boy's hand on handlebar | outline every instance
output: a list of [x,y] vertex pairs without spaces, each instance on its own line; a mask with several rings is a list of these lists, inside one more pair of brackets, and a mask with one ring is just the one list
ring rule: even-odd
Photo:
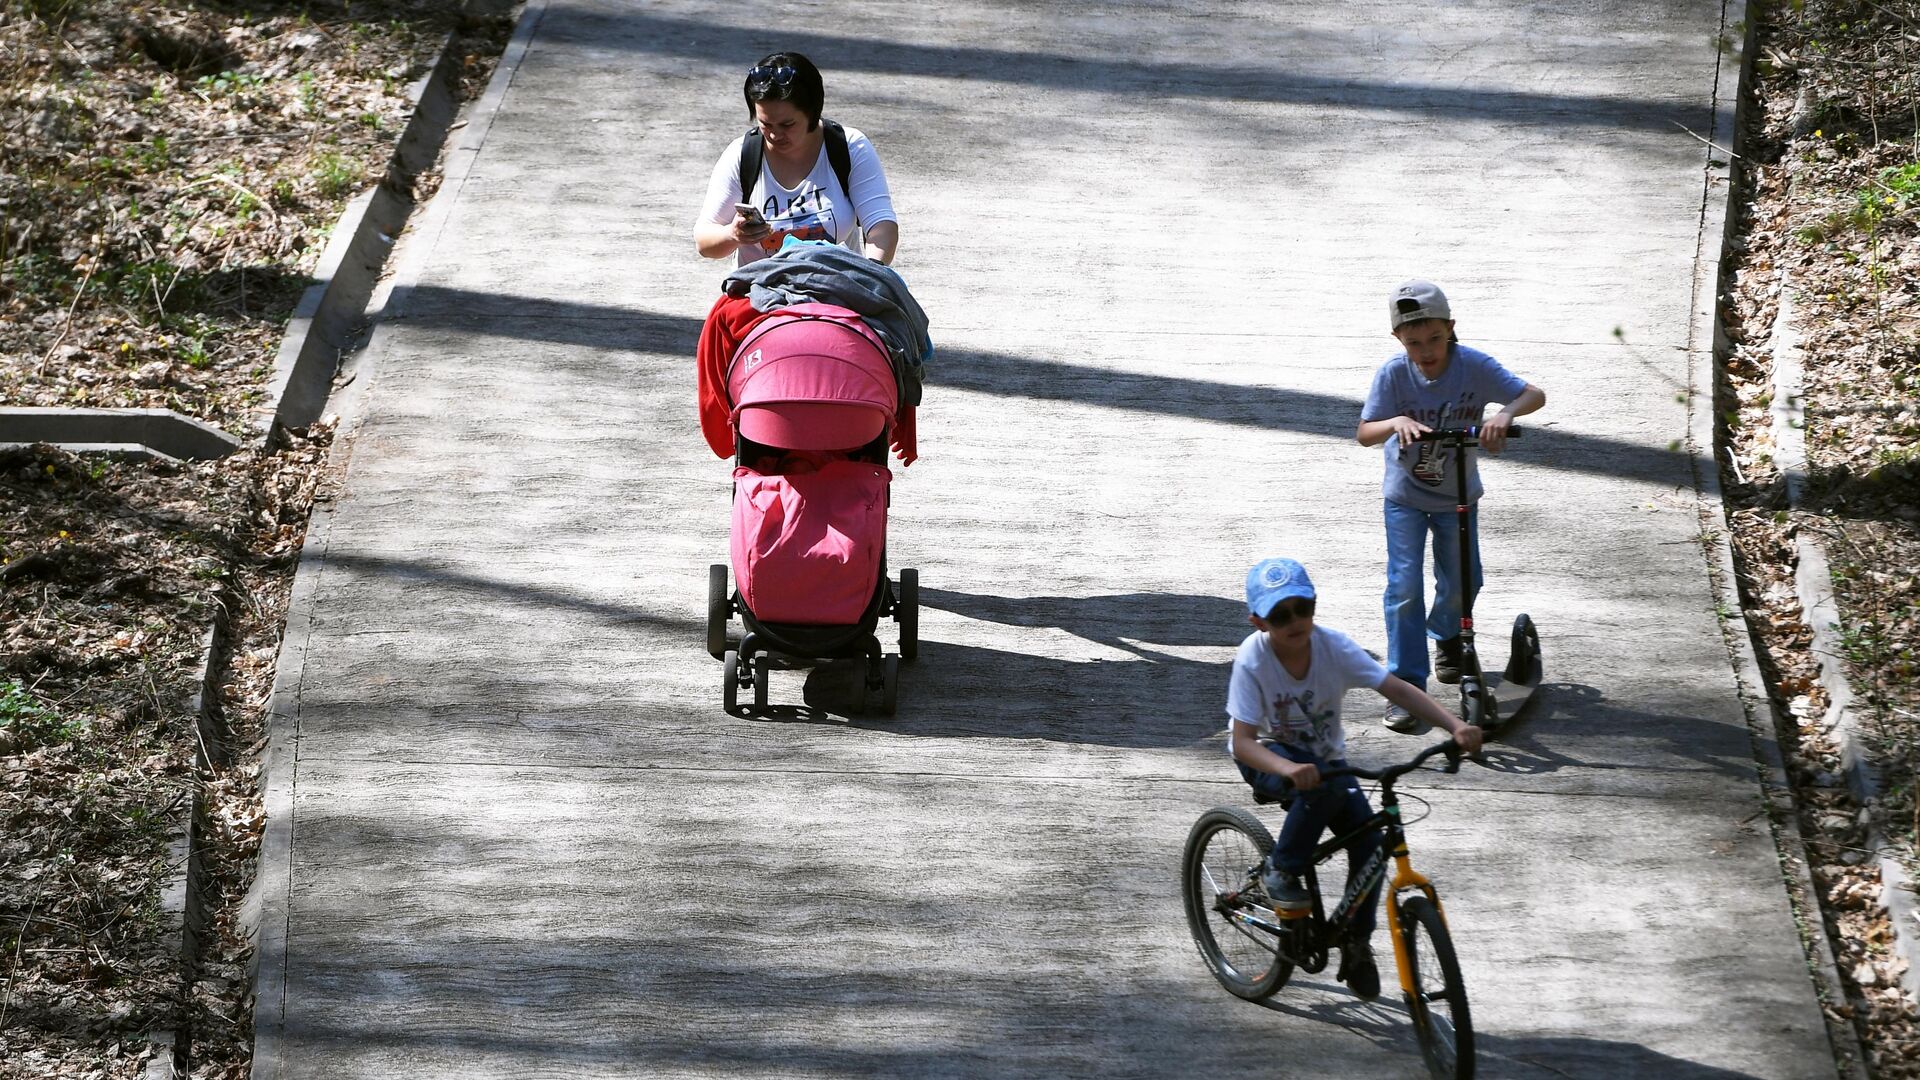
[[1477,726],[1467,725],[1461,727],[1453,733],[1453,740],[1466,753],[1470,755],[1478,753],[1482,747],[1483,729]]
[[1486,419],[1479,428],[1478,440],[1481,448],[1490,453],[1498,454],[1504,447],[1514,417],[1504,410]]
[[1312,791],[1320,786],[1321,778],[1318,768],[1312,763],[1297,763],[1287,777],[1297,790],[1303,791]]
[[1391,418],[1388,422],[1392,433],[1398,437],[1401,452],[1405,452],[1406,447],[1420,436],[1432,432],[1432,428],[1410,417],[1402,415]]

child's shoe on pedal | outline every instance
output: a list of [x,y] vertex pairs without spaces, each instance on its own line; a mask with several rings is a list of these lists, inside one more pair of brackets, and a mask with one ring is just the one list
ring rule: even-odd
[[1457,636],[1436,642],[1433,672],[1436,680],[1444,684],[1458,684],[1462,676],[1464,659],[1461,639]]
[[1381,987],[1379,975],[1370,942],[1348,943],[1342,947],[1337,979],[1348,986],[1351,991],[1362,1000],[1372,1000],[1379,995]]
[[1262,885],[1276,910],[1289,911],[1304,911],[1311,907],[1311,896],[1297,875],[1284,874],[1277,870],[1268,868],[1261,875]]

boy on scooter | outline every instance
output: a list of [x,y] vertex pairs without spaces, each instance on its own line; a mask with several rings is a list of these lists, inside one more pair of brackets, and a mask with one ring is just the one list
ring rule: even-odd
[[[1371,688],[1421,721],[1447,731],[1469,755],[1480,750],[1482,732],[1449,713],[1423,691],[1391,675],[1346,634],[1314,625],[1316,592],[1303,566],[1292,559],[1272,558],[1253,566],[1245,580],[1250,623],[1256,631],[1243,640],[1235,659],[1228,690],[1229,749],[1245,779],[1261,797],[1276,798],[1295,793],[1261,879],[1276,908],[1302,910],[1311,906],[1311,896],[1301,879],[1321,834],[1331,827],[1338,835],[1359,828],[1373,813],[1354,776],[1342,776],[1323,784],[1319,769],[1345,767],[1345,738],[1340,716],[1343,696],[1348,689]],[[1355,914],[1353,939],[1344,946],[1337,977],[1364,1000],[1376,997],[1381,986],[1371,944],[1378,887]],[[1362,869],[1382,841],[1379,829],[1357,837],[1347,848],[1349,879]]]
[[[1540,388],[1508,372],[1493,356],[1459,344],[1447,298],[1434,283],[1417,279],[1400,285],[1389,298],[1390,330],[1403,348],[1377,371],[1363,408],[1356,439],[1365,447],[1385,443],[1383,488],[1388,560],[1384,608],[1388,639],[1388,670],[1424,691],[1430,669],[1426,640],[1434,639],[1437,659],[1431,670],[1442,683],[1457,683],[1461,677],[1460,621],[1466,589],[1476,595],[1483,583],[1478,547],[1477,504],[1483,490],[1472,454],[1466,456],[1469,501],[1467,542],[1472,582],[1462,583],[1456,514],[1458,454],[1435,443],[1413,440],[1435,429],[1480,427],[1479,445],[1490,453],[1501,452],[1513,419],[1542,408],[1547,398]],[[1395,703],[1386,709],[1385,726],[1402,733],[1418,731],[1423,724],[1405,708]],[[1430,610],[1424,599],[1426,538],[1433,537],[1434,602]],[[1488,403],[1505,403],[1500,411],[1482,420]]]

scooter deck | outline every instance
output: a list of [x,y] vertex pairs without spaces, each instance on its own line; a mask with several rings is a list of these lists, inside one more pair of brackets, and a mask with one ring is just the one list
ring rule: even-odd
[[1532,683],[1507,682],[1499,672],[1487,677],[1487,684],[1498,704],[1498,714],[1502,725],[1511,723],[1530,700],[1539,684],[1537,679]]
[[1514,721],[1522,708],[1528,703],[1543,678],[1543,664],[1537,631],[1528,615],[1522,614],[1516,617],[1511,636],[1511,652],[1506,668],[1502,672],[1485,675],[1483,684],[1491,691],[1497,704],[1497,727],[1502,727]]

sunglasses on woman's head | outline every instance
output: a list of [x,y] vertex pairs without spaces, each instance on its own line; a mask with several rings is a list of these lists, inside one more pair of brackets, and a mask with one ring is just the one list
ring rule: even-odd
[[1315,599],[1308,597],[1294,597],[1276,604],[1266,618],[1270,625],[1277,627],[1285,626],[1297,618],[1311,617],[1315,610]]
[[795,70],[791,65],[756,65],[747,72],[747,82],[756,89],[763,90],[771,86],[788,86],[795,76]]

